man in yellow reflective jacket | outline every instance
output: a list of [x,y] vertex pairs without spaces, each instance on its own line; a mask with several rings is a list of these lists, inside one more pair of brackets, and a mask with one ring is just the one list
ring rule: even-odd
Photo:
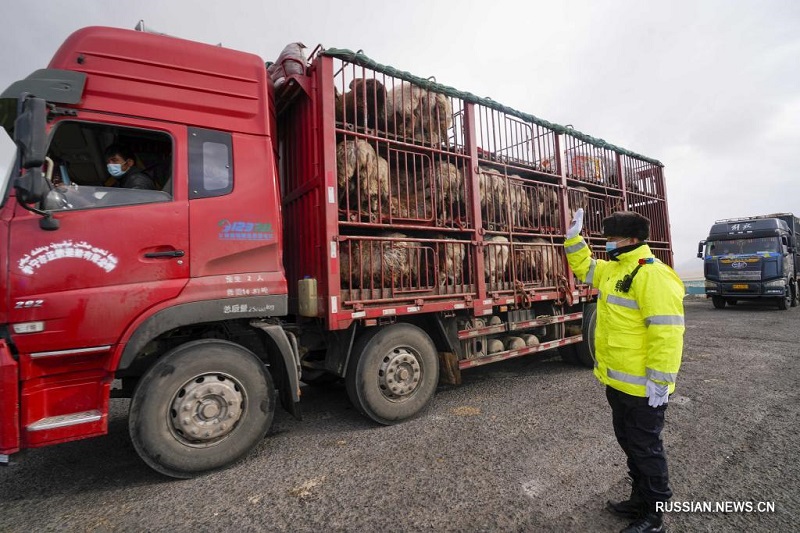
[[645,241],[649,238],[650,220],[635,212],[617,212],[603,220],[603,236],[607,238],[606,249],[609,260],[595,259],[580,234],[584,214],[581,208],[576,214],[566,235],[565,247],[569,264],[576,276],[599,290],[594,350],[595,360],[594,374],[606,388],[606,396],[611,407],[615,435],[626,456],[633,485],[630,499],[619,502],[608,502],[608,509],[615,514],[638,519],[622,532],[664,532],[662,513],[657,511],[657,502],[665,502],[673,495],[669,485],[667,464],[661,435],[669,394],[673,392],[681,361],[684,329],[683,283],[671,268],[654,257]]

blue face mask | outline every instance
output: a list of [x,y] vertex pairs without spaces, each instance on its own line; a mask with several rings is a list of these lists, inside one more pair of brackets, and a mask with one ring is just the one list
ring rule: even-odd
[[107,169],[110,175],[116,178],[118,178],[125,174],[126,170],[122,170],[122,164],[117,164],[109,163],[107,165]]
[[617,249],[617,242],[615,241],[607,241],[605,245],[605,247],[607,252],[611,252]]

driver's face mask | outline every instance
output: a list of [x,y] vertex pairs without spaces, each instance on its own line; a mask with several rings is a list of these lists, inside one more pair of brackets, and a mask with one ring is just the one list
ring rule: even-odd
[[116,178],[120,177],[125,174],[126,171],[122,169],[122,164],[114,163],[107,164],[107,169],[110,175]]

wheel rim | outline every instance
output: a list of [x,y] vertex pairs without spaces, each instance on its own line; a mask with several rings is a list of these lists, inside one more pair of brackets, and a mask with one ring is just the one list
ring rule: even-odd
[[408,347],[400,347],[393,350],[383,358],[378,373],[378,384],[381,392],[385,398],[397,402],[407,400],[417,391],[422,381],[422,367],[420,363],[420,355]]
[[229,375],[214,373],[200,375],[186,382],[175,394],[168,415],[168,425],[176,439],[189,446],[198,447],[212,446],[224,439],[236,428],[244,413],[245,396],[243,387]]

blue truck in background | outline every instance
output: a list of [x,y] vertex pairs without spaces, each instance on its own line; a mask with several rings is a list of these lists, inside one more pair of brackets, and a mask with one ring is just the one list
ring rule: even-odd
[[705,293],[712,301],[715,308],[720,309],[743,300],[760,300],[776,302],[778,309],[784,310],[798,305],[798,269],[800,265],[800,251],[798,247],[798,235],[800,231],[800,219],[789,212],[716,221],[712,226],[708,237],[699,243],[697,256],[704,260]]

